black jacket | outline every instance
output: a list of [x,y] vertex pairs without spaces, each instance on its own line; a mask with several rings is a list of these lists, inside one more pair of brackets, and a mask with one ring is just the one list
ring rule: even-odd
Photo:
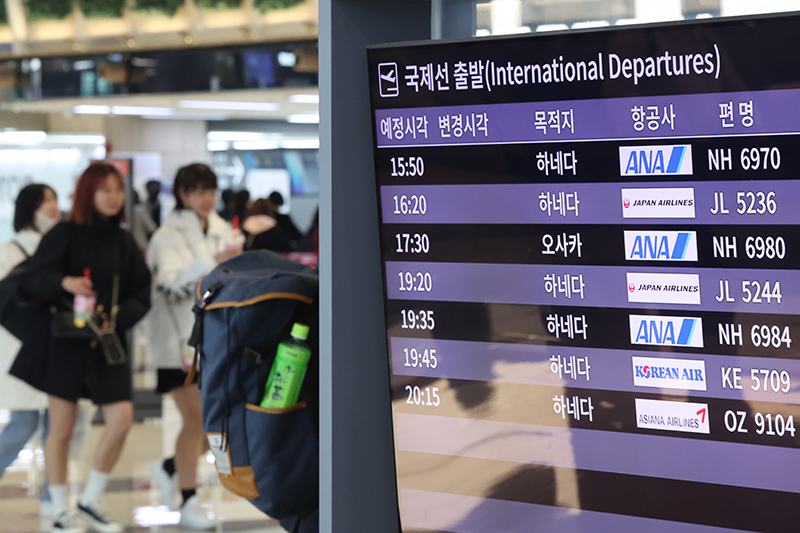
[[[119,227],[118,220],[104,220],[95,215],[92,226],[79,226],[70,222],[59,223],[43,237],[41,243],[34,256],[26,263],[27,271],[23,276],[21,284],[22,291],[45,307],[54,307],[59,310],[70,310],[74,296],[63,289],[61,283],[65,276],[83,277],[85,267],[90,269],[93,288],[97,294],[97,304],[111,310],[114,276],[118,273],[120,278],[118,303],[119,307],[116,329],[121,339],[150,309],[151,274],[131,234]],[[45,319],[39,323],[30,325],[37,333],[28,335],[11,369],[10,373],[34,386],[44,368],[48,352],[52,347],[49,321]]]

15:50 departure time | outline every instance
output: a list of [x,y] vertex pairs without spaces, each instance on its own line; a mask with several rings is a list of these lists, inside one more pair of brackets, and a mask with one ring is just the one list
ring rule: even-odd
[[391,157],[392,170],[391,177],[416,177],[424,175],[425,169],[424,162],[422,157],[415,157]]

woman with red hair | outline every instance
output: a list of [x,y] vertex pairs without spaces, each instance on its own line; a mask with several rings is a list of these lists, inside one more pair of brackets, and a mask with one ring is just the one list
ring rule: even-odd
[[[78,410],[77,400],[82,397],[89,398],[102,409],[105,428],[96,448],[91,471],[78,506],[78,515],[100,533],[120,533],[123,529],[121,525],[108,519],[99,508],[99,499],[104,491],[108,476],[119,457],[132,422],[132,369],[124,354],[126,334],[147,312],[150,306],[151,275],[131,234],[119,227],[124,215],[125,188],[119,172],[108,164],[91,164],[77,182],[73,208],[66,221],[57,225],[44,236],[22,279],[21,288],[28,296],[51,309],[51,323],[28,334],[10,373],[47,394],[50,416],[50,432],[45,445],[45,459],[55,520],[52,531],[60,533],[80,532],[75,515],[69,512],[67,476],[68,449]],[[72,320],[72,302],[76,295],[95,297],[97,303],[90,327],[80,327],[81,321]],[[114,331],[120,342],[104,342],[114,338]]]

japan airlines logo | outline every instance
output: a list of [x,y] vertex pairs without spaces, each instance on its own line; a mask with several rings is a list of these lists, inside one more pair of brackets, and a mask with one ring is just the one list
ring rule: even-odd
[[703,348],[703,331],[701,318],[656,316],[652,315],[629,315],[630,334],[631,344],[638,345],[651,345],[677,347],[688,347]]
[[653,146],[619,147],[620,165],[620,176],[659,175],[693,175],[691,145],[658,145]]
[[395,97],[399,96],[399,91],[398,68],[396,63],[392,62],[393,63],[380,63],[378,66],[379,86],[380,97]]
[[625,251],[626,260],[679,261],[697,261],[697,241],[696,232],[692,231],[681,232],[677,231],[624,231]]
[[689,360],[641,357],[632,357],[634,385],[638,387],[649,387],[706,391],[706,374],[704,360]]
[[699,274],[634,273],[627,273],[628,301],[635,303],[656,303],[701,305]]
[[695,218],[694,188],[656,188],[626,189],[621,189],[622,196],[623,218]]
[[647,429],[709,434],[710,430],[709,426],[708,405],[699,403],[641,399],[636,397],[635,402],[638,428]]

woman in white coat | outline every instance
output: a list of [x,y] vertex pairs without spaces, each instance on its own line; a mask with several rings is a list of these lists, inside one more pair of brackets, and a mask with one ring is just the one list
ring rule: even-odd
[[148,263],[153,273],[152,307],[147,319],[149,345],[158,374],[157,392],[171,394],[184,421],[177,439],[174,457],[162,460],[153,466],[152,473],[163,503],[174,509],[177,498],[175,484],[179,484],[182,499],[180,525],[194,529],[209,529],[214,526],[203,513],[196,495],[197,459],[207,448],[202,426],[200,394],[197,383],[184,386],[193,351],[186,347],[194,322],[192,310],[197,283],[218,264],[241,253],[241,244],[236,242],[231,226],[213,211],[217,201],[217,177],[205,164],[192,164],[178,170],[173,189],[176,201],[176,208],[153,235],[148,248]]
[[[40,425],[40,417],[47,406],[47,396],[18,379],[8,374],[8,370],[13,362],[21,346],[20,342],[5,329],[0,328],[0,408],[12,410],[10,420],[0,435],[0,476],[9,465],[13,462]],[[17,265],[34,254],[43,235],[57,223],[61,215],[55,192],[50,187],[40,184],[30,184],[23,188],[16,199],[14,219],[15,236],[12,240],[0,245],[0,279],[4,277]],[[47,424],[45,415],[43,425]]]

